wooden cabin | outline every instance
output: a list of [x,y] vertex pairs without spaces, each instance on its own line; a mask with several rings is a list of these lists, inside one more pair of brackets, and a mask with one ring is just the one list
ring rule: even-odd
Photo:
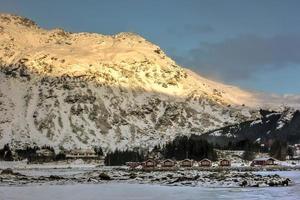
[[227,167],[231,166],[231,164],[230,160],[226,159],[222,159],[221,161],[220,159],[219,166],[223,167]]
[[98,157],[94,150],[90,149],[73,149],[75,150],[70,150],[70,151],[66,153],[66,158],[69,159],[97,159]]
[[176,163],[174,163],[176,162],[170,159],[167,159],[161,162],[161,167],[164,168],[170,168],[174,167]]
[[156,161],[151,159],[149,159],[144,162],[143,163],[143,168],[146,169],[154,169],[157,165]]
[[139,162],[127,162],[125,163],[127,167],[128,166],[130,169],[134,169],[141,165],[141,163]]
[[193,166],[193,161],[189,159],[184,159],[186,160],[182,160],[180,163],[180,167],[183,167],[188,168]]
[[211,167],[212,165],[212,161],[208,159],[202,159],[202,160],[198,162],[199,167]]
[[269,157],[270,158],[258,158],[253,160],[251,164],[251,166],[262,166],[271,165],[275,165],[275,161],[277,161],[273,158]]

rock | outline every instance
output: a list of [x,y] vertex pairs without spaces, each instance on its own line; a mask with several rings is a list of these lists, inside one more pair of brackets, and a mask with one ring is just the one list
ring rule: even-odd
[[171,174],[167,174],[168,179],[169,178],[173,178],[173,175]]
[[110,176],[105,173],[101,173],[100,175],[99,173],[99,178],[102,180],[112,180]]
[[170,183],[175,183],[179,182],[188,181],[192,180],[194,178],[191,178],[183,176],[184,177],[179,177]]
[[286,178],[288,179],[286,179],[283,181],[282,181],[281,185],[284,186],[288,186],[289,184],[290,179]]
[[3,175],[6,174],[14,175],[14,173],[12,169],[11,168],[7,168],[7,169],[2,170],[1,174]]
[[198,173],[194,178],[194,180],[198,180],[200,177],[200,175]]
[[130,179],[134,179],[138,176],[134,173],[131,173],[129,176]]
[[55,175],[50,175],[49,179],[52,180],[60,180],[65,178]]
[[271,187],[278,186],[278,183],[276,182],[271,181],[267,184]]
[[240,185],[242,187],[246,187],[248,183],[247,183],[246,179],[245,181],[244,179]]
[[253,187],[259,187],[259,184],[257,183],[253,185],[250,186]]

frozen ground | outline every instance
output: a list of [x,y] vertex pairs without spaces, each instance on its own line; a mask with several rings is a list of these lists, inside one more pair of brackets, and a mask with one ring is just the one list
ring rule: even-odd
[[19,161],[0,161],[0,170],[8,168],[15,169],[13,170],[18,169],[22,170],[27,169],[52,169],[68,169],[73,168],[71,169],[78,168],[94,168],[102,164],[98,162],[93,162],[87,163],[80,159],[77,160],[71,161],[62,161],[54,162],[39,164],[29,164],[28,165],[27,160]]
[[256,172],[264,175],[269,174],[278,174],[282,176],[288,177],[294,180],[295,184],[290,187],[270,187],[248,188],[215,188],[178,186],[174,187],[157,185],[120,183],[92,184],[54,185],[47,185],[11,186],[6,186],[0,187],[0,200],[54,200],[80,200],[84,199],[91,200],[97,200],[101,199],[110,200],[158,200],[180,199],[198,200],[200,196],[203,199],[241,199],[245,200],[256,199],[275,200],[277,199],[298,200],[300,195],[300,171],[282,171],[280,172]]
[[280,175],[288,177],[294,180],[296,184],[290,187],[277,187],[255,188],[209,188],[187,187],[181,187],[179,186],[175,187],[141,184],[125,184],[119,183],[97,184],[86,184],[64,185],[52,185],[28,186],[18,187],[14,186],[8,187],[0,187],[0,200],[54,200],[52,199],[61,200],[83,200],[81,199],[96,200],[102,199],[109,200],[158,200],[156,199],[165,200],[173,199],[172,200],[180,199],[198,200],[201,196],[201,199],[234,199],[236,200],[241,199],[245,200],[260,199],[268,200],[270,199],[274,200],[278,199],[285,200],[298,200],[300,195],[300,171],[290,171],[288,172],[262,172],[265,173],[276,173]]

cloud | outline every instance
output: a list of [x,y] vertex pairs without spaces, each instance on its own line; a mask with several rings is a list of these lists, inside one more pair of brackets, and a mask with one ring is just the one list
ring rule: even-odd
[[182,27],[172,27],[167,29],[167,33],[170,34],[181,37],[184,36],[196,35],[201,34],[212,33],[216,30],[210,25],[206,25],[192,24],[186,24]]
[[284,108],[285,106],[292,107],[298,109],[300,109],[300,95],[294,94],[287,94],[283,95],[273,94],[259,93],[255,93],[257,99],[260,104],[261,105],[269,107],[279,107]]
[[289,35],[278,35],[270,37],[263,37],[255,35],[241,35],[235,38],[231,38],[217,43],[200,43],[198,47],[190,50],[187,56],[175,56],[175,60],[179,63],[185,66],[192,67],[203,74],[217,78],[225,81],[230,80],[239,80],[251,78],[255,73],[267,70],[273,70],[285,68],[291,65],[296,66],[300,63],[300,35],[295,35],[291,34]]

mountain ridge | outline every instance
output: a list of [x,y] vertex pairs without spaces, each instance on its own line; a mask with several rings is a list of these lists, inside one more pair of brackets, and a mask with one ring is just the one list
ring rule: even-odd
[[0,14],[0,110],[2,114],[0,121],[0,144],[9,143],[13,146],[18,147],[29,145],[50,145],[56,148],[89,148],[93,146],[101,146],[105,151],[138,147],[145,148],[150,148],[170,140],[178,135],[202,134],[210,130],[256,118],[260,115],[257,107],[259,103],[254,94],[235,87],[215,82],[202,77],[187,69],[180,67],[157,46],[149,42],[140,36],[132,33],[122,33],[111,36],[92,33],[69,33],[60,29],[46,30],[38,27],[33,21],[14,15]]

